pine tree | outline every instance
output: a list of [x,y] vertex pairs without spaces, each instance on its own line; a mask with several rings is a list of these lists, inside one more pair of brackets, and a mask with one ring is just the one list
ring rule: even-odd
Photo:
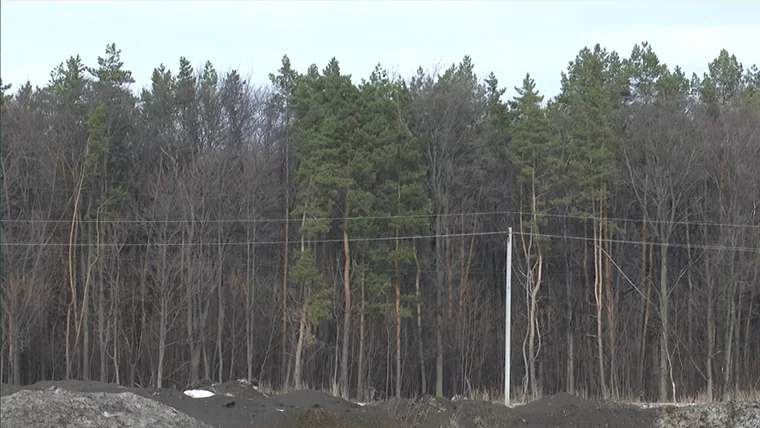
[[200,109],[197,86],[198,79],[188,59],[184,57],[180,57],[180,67],[174,83],[175,91],[175,101],[177,110],[179,129],[179,143],[180,155],[183,159],[200,151],[201,147],[201,134]]
[[299,164],[296,175],[300,189],[297,196],[298,204],[293,214],[302,216],[301,234],[306,237],[329,231],[329,223],[310,220],[331,215],[335,209],[340,211],[343,242],[343,293],[344,303],[340,382],[341,395],[347,398],[349,394],[348,377],[348,358],[351,311],[351,275],[352,253],[350,247],[351,215],[361,215],[362,211],[371,205],[371,194],[357,185],[363,178],[368,163],[364,143],[358,131],[360,125],[357,116],[359,92],[348,75],[342,75],[337,60],[333,58],[320,75],[315,66],[311,66],[304,79],[300,79],[293,96],[293,102],[296,109],[296,152]]
[[10,84],[3,85],[2,80],[0,77],[0,108],[3,108],[5,104],[7,101],[13,97],[10,95],[6,95],[6,92],[13,86]]
[[538,327],[537,308],[545,267],[544,254],[548,251],[549,239],[539,236],[549,228],[546,215],[548,207],[548,201],[553,185],[558,181],[557,140],[550,129],[546,113],[541,104],[543,98],[535,89],[535,83],[528,73],[523,81],[522,87],[516,88],[518,95],[511,104],[515,121],[512,127],[512,139],[509,148],[510,159],[517,172],[520,185],[520,211],[530,214],[520,216],[520,238],[526,263],[527,281],[530,292],[527,337],[529,374],[527,373],[532,397],[536,397],[539,392],[536,374],[536,353],[535,338]]
[[620,140],[615,128],[615,117],[623,103],[630,95],[627,71],[615,52],[609,52],[597,44],[593,50],[586,48],[582,49],[575,60],[570,63],[566,73],[562,73],[562,91],[557,100],[566,110],[572,124],[570,131],[568,181],[566,201],[573,205],[573,214],[593,219],[594,257],[594,293],[597,310],[596,322],[597,350],[600,389],[603,397],[608,397],[610,381],[606,378],[602,330],[603,320],[604,292],[607,291],[607,319],[609,339],[614,339],[611,288],[610,259],[603,254],[610,254],[609,239],[611,226],[607,220],[611,195],[617,179],[616,159],[620,149]]
[[389,234],[395,236],[393,247],[387,255],[393,271],[396,359],[396,397],[401,398],[401,326],[402,311],[410,314],[408,310],[404,311],[400,302],[409,299],[402,295],[400,269],[411,264],[414,256],[411,242],[404,242],[401,236],[417,233],[427,225],[427,219],[423,216],[429,212],[429,203],[422,187],[422,178],[427,171],[421,161],[419,141],[411,134],[403,118],[402,107],[408,97],[407,90],[403,82],[394,82],[389,79],[387,72],[378,65],[368,80],[361,85],[363,100],[363,116],[362,133],[371,145],[372,161],[375,172],[368,177],[377,184],[367,181],[367,187],[373,187],[377,199],[375,211],[378,215],[389,215],[391,218],[387,225]]
[[292,166],[291,153],[291,122],[293,114],[290,100],[292,99],[297,80],[299,76],[291,67],[290,59],[285,55],[282,59],[282,66],[278,71],[278,75],[270,74],[269,79],[276,91],[270,102],[272,107],[278,118],[282,118],[284,133],[281,144],[283,149],[282,176],[284,191],[282,195],[284,210],[283,268],[281,294],[281,316],[280,375],[280,380],[287,385],[290,381],[287,375],[288,371],[285,357],[287,349],[287,314],[288,292],[288,276],[290,257],[290,239],[291,175]]

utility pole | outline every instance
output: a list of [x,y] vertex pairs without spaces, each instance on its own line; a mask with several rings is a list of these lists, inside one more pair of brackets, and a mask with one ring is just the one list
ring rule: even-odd
[[510,406],[510,392],[511,350],[511,282],[512,260],[512,228],[508,228],[507,250],[506,273],[506,299],[505,334],[505,373],[504,398],[505,406]]

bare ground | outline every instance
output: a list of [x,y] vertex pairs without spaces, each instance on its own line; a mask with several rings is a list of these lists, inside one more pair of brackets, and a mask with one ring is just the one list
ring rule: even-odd
[[[243,427],[300,428],[382,428],[466,428],[511,427],[531,428],[558,427],[593,428],[601,427],[640,428],[730,427],[737,428],[760,428],[760,403],[726,403],[681,407],[668,406],[648,409],[606,401],[587,400],[567,394],[557,394],[514,408],[477,400],[452,400],[427,396],[415,399],[391,400],[360,406],[319,391],[306,390],[268,397],[247,384],[235,381],[218,384],[208,383],[194,386],[216,393],[214,397],[195,399],[173,389],[134,389],[96,382],[56,381],[18,387],[1,384],[3,418],[11,413],[16,418],[45,416],[34,408],[46,405],[31,397],[36,393],[52,394],[53,387],[81,393],[76,402],[87,401],[89,406],[74,414],[58,413],[67,416],[70,426],[143,426],[146,422],[133,421],[128,424],[116,424],[119,418],[102,418],[105,407],[114,407],[113,397],[139,404],[145,409],[147,419],[173,408],[182,416],[186,415],[204,426],[224,428]],[[178,420],[173,414],[165,425],[147,424],[158,427],[173,427],[171,418]],[[23,426],[42,426],[29,419]],[[146,400],[155,403],[154,408],[146,405]],[[91,425],[87,421],[87,411],[91,413]],[[103,403],[99,408],[94,403],[97,399]],[[66,426],[58,421],[50,426]]]

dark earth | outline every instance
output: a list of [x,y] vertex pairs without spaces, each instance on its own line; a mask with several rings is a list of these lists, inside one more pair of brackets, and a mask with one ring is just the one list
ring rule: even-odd
[[[209,384],[204,387],[218,395],[207,398],[192,398],[177,390],[128,388],[96,382],[70,381],[49,381],[21,387],[2,384],[0,388],[2,419],[0,423],[3,427],[28,427],[34,422],[29,415],[55,414],[57,420],[49,426],[106,426],[99,418],[107,422],[107,426],[152,426],[156,428],[187,426],[181,419],[186,415],[211,427],[334,428],[412,428],[466,428],[511,427],[533,428],[558,427],[592,428],[611,427],[624,428],[714,426],[752,427],[760,418],[760,407],[756,402],[740,420],[708,420],[697,412],[682,408],[643,409],[639,407],[604,401],[588,400],[564,393],[545,397],[525,405],[508,408],[502,405],[478,400],[454,400],[425,396],[414,399],[390,400],[361,406],[319,391],[306,390],[268,397],[245,383],[234,381],[221,384]],[[115,404],[109,400],[109,408],[99,407],[90,409],[93,419],[84,425],[82,413],[87,402],[91,407],[96,400],[106,401],[106,397],[124,399],[126,404]],[[65,410],[78,406],[77,420],[72,416],[61,416],[61,410],[47,408],[54,402],[62,401]],[[113,415],[103,418],[115,406],[121,406],[123,419]],[[143,413],[145,417],[154,422],[126,420],[127,416],[135,418]],[[174,417],[173,421],[158,423],[167,415]],[[21,390],[32,391],[11,396]],[[732,406],[732,411],[723,413],[738,414]],[[85,394],[71,394],[66,391]]]

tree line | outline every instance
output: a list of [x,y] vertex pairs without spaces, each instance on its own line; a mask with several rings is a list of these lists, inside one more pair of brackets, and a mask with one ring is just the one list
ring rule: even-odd
[[760,73],[723,49],[701,77],[662,63],[646,41],[623,57],[598,45],[582,49],[561,75],[561,94],[546,100],[528,73],[510,100],[494,74],[479,80],[470,57],[443,70],[420,70],[412,77],[394,76],[379,65],[361,81],[342,72],[336,59],[299,73],[286,55],[267,85],[254,86],[234,70],[219,73],[210,62],[195,70],[184,56],[175,72],[162,64],[153,71],[150,85],[135,95],[129,85],[135,82],[113,43],[91,68],[75,55],[54,69],[45,87],[2,85],[2,382],[24,384],[47,379],[84,379],[147,387],[184,387],[205,378],[221,381],[243,378],[280,390],[317,387],[357,400],[420,395],[499,395],[504,377],[506,230],[514,229],[511,389],[524,399],[561,391],[598,397],[667,400],[698,396],[722,400],[757,388],[760,377],[760,296],[758,291],[760,264]]

